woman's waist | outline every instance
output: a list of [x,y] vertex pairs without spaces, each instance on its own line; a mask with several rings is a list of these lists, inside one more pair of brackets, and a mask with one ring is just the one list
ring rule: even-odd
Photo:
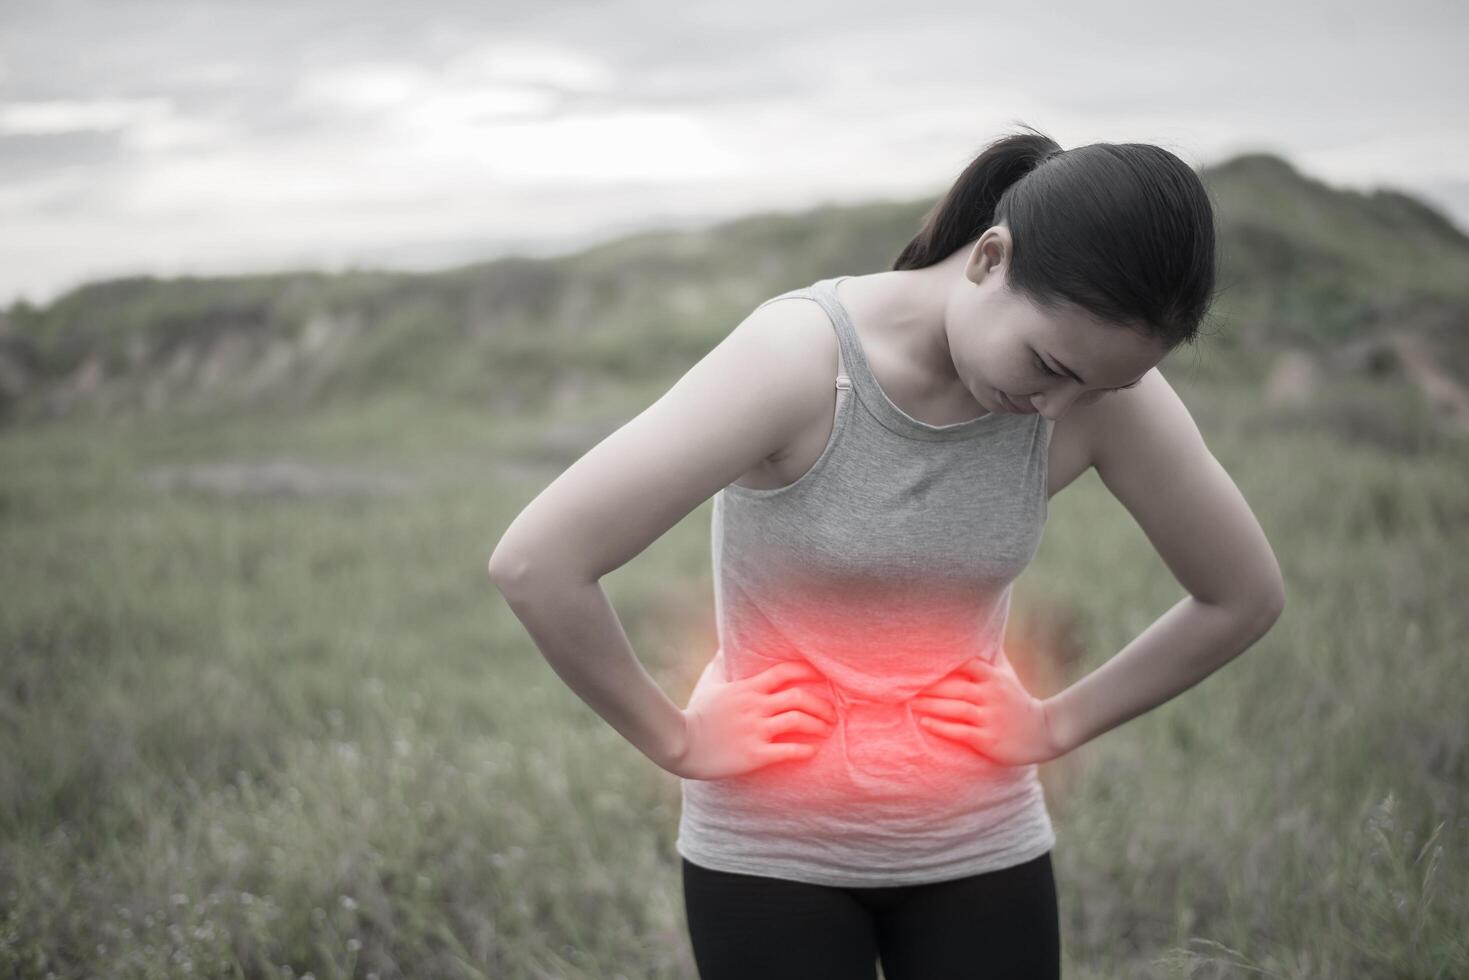
[[1043,792],[1035,766],[1002,766],[992,763],[934,765],[923,768],[895,765],[857,769],[830,745],[808,760],[775,764],[738,776],[714,780],[681,779],[683,800],[705,814],[719,814],[719,819],[741,825],[760,820],[763,827],[786,821],[796,830],[810,822],[872,820],[890,826],[922,828],[948,822],[967,825],[1002,819],[1031,807],[1043,807]]

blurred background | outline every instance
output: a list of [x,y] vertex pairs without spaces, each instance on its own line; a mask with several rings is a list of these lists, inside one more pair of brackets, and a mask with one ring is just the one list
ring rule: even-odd
[[[1067,977],[1469,976],[1469,727],[1462,701],[1469,684],[1469,136],[1463,4],[999,5],[556,3],[547,4],[0,0],[0,973],[28,977],[693,977],[677,871],[678,784],[615,734],[555,677],[484,573],[488,555],[515,514],[574,459],[651,403],[764,299],[823,277],[887,270],[936,199],[986,142],[1023,122],[1071,147],[1099,141],[1159,143],[1198,169],[1217,205],[1222,293],[1199,342],[1161,365],[1266,529],[1287,578],[1287,611],[1261,643],[1195,688],[1041,769],[1053,816]],[[1007,646],[1033,692],[1049,695],[1109,658],[1184,594],[1135,524],[1091,471],[1053,500],[1041,553],[1017,584]],[[680,705],[714,648],[707,502],[604,584],[641,659]]]

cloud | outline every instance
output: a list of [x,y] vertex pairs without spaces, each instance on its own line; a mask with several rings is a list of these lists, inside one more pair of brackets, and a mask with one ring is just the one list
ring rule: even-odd
[[[14,182],[46,179],[60,171],[102,167],[123,157],[127,151],[121,131],[78,130],[69,132],[19,133],[0,132],[0,179],[13,183],[3,191],[13,198],[17,189]],[[0,195],[0,203],[7,198]]]
[[0,218],[0,304],[20,290],[38,295],[108,261],[178,265],[310,256],[433,251],[433,243],[520,239],[754,209],[939,191],[985,141],[1017,120],[1040,126],[1068,146],[1099,140],[1160,142],[1198,166],[1239,150],[1267,147],[1336,182],[1431,188],[1468,218],[1469,146],[1457,121],[1469,65],[1456,48],[1469,29],[1469,5],[1406,0],[1389,8],[1348,0],[1328,8],[1249,0],[1221,9],[1142,0],[1107,7],[1070,3],[978,7],[952,0],[814,3],[679,4],[668,0],[556,0],[518,5],[446,0],[413,5],[377,0],[77,0],[6,5],[0,40]]
[[104,99],[91,100],[63,99],[44,101],[0,103],[0,133],[41,135],[48,134],[63,134],[79,130],[116,130],[157,118],[169,112],[169,101],[161,98],[137,99]]

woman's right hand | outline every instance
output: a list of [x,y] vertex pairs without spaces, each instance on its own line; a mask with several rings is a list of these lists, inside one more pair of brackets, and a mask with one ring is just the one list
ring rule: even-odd
[[684,751],[668,769],[683,778],[712,780],[739,775],[781,761],[811,758],[818,748],[810,742],[775,742],[772,738],[790,731],[824,736],[830,733],[836,721],[836,711],[830,700],[801,688],[780,688],[792,682],[823,679],[821,674],[806,661],[784,661],[739,682],[722,680],[722,672],[717,668],[696,687],[684,712],[685,732]]

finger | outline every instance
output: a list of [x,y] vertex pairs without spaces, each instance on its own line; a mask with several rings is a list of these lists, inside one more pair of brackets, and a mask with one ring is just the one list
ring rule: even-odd
[[828,734],[833,727],[829,722],[801,711],[791,710],[766,719],[760,724],[766,737],[788,732],[803,732],[820,735]]
[[767,743],[758,750],[757,759],[763,764],[792,760],[808,759],[815,755],[818,747],[811,743],[793,742]]
[[830,722],[836,722],[836,710],[830,699],[819,696],[807,689],[791,687],[770,696],[766,703],[768,710],[772,713],[785,709],[798,708]]
[[919,722],[924,728],[938,735],[963,744],[980,752],[981,739],[977,729],[972,726],[923,717]]
[[983,686],[968,679],[955,677],[946,679],[923,691],[918,696],[948,697],[963,700],[980,701],[985,692]]
[[822,676],[807,661],[782,661],[782,662],[748,679],[751,687],[755,690],[768,693],[791,681],[812,679]]
[[999,672],[998,668],[984,659],[976,657],[966,661],[959,667],[962,673],[976,683],[982,683],[995,677]]
[[978,726],[984,723],[986,716],[986,710],[970,702],[955,699],[922,697],[913,699],[914,708],[922,710],[925,715],[933,715]]

